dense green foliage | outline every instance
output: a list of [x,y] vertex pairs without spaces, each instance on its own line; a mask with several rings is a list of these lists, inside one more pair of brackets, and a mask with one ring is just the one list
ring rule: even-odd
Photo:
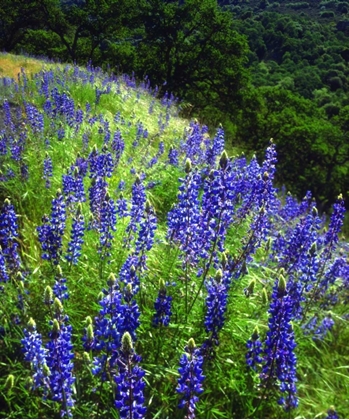
[[85,64],[90,60],[95,65],[118,72],[133,73],[140,80],[145,77],[163,93],[168,90],[181,99],[183,116],[198,116],[203,121],[216,125],[221,121],[227,129],[229,139],[244,150],[261,154],[272,136],[285,160],[278,174],[278,181],[301,198],[308,189],[313,190],[321,210],[328,211],[335,197],[341,192],[346,195],[349,189],[346,117],[348,104],[349,51],[348,46],[349,21],[347,1],[242,1],[189,0],[185,1],[141,0],[98,0],[90,1],[30,0],[23,5],[22,1],[3,0],[0,12],[1,31],[0,48],[15,52],[25,51],[29,54]]

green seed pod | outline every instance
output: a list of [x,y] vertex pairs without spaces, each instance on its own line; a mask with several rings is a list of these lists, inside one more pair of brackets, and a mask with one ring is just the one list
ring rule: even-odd
[[27,325],[28,330],[32,332],[35,331],[36,327],[36,324],[33,318],[31,317],[28,322]]
[[312,215],[313,217],[317,217],[318,215],[318,211],[316,207],[313,207],[312,210]]
[[266,305],[267,304],[269,300],[267,292],[268,291],[264,288],[263,287],[262,294],[262,301],[263,305]]
[[97,302],[100,302],[104,297],[104,296],[103,292],[99,292],[98,296],[97,297]]
[[78,167],[75,167],[74,170],[74,177],[77,178],[79,174],[79,170]]
[[85,319],[85,323],[88,325],[86,326],[90,325],[94,324],[93,323],[91,316],[87,316]]
[[60,331],[60,327],[59,323],[57,319],[54,319],[53,321],[52,328],[52,332],[54,333],[58,333]]
[[259,338],[260,334],[258,327],[259,326],[255,326],[253,333],[251,337],[255,342],[258,338]]
[[60,265],[57,265],[57,274],[59,277],[63,277],[63,273]]
[[61,189],[57,189],[56,196],[58,197],[62,195],[62,193]]
[[166,287],[165,282],[163,279],[160,279],[159,282],[159,290],[164,292],[166,291]]
[[131,335],[127,332],[125,332],[122,337],[122,348],[125,353],[130,353],[133,348],[133,345]]
[[53,292],[51,287],[50,286],[46,286],[44,293],[44,303],[48,305],[49,305],[53,303]]
[[286,281],[283,275],[280,275],[278,285],[278,291],[280,296],[284,296],[286,292]]
[[29,390],[33,390],[34,388],[34,381],[32,377],[27,377],[27,378],[25,382],[25,388]]
[[216,272],[215,276],[215,280],[217,283],[221,283],[223,276],[222,270],[220,269],[219,268]]
[[94,338],[94,333],[92,324],[87,325],[86,334],[88,341],[92,341]]
[[5,389],[7,392],[11,392],[11,391],[14,386],[14,375],[10,374],[9,374],[5,382]]
[[196,346],[195,342],[193,338],[190,338],[188,342],[188,348],[191,352],[192,351],[196,348]]
[[188,175],[191,172],[192,168],[192,164],[190,159],[188,158],[187,157],[185,164],[185,171]]
[[128,283],[125,288],[126,289],[126,293],[129,295],[131,295],[133,290],[132,288],[132,284],[130,283]]
[[54,310],[57,317],[61,315],[63,312],[64,311],[63,306],[60,300],[56,297],[55,297],[53,305],[54,305]]
[[227,167],[228,161],[229,159],[226,151],[224,149],[222,153],[223,154],[221,154],[219,163],[221,168],[224,169]]
[[110,274],[107,281],[107,285],[110,287],[113,287],[111,286],[115,285],[116,281],[116,278],[114,274],[112,273],[110,273]]
[[130,271],[131,275],[134,275],[136,271],[136,269],[134,265],[133,264],[130,268]]

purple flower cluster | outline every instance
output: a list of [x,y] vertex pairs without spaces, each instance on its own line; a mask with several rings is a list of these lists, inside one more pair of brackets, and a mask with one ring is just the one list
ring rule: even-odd
[[262,370],[260,376],[260,385],[266,393],[271,392],[277,385],[283,395],[278,401],[284,408],[287,411],[298,406],[298,402],[296,384],[296,357],[294,351],[296,345],[294,337],[294,332],[291,324],[293,303],[288,293],[286,283],[284,278],[280,276],[279,280],[275,282],[269,312],[270,315],[268,324],[269,328],[263,348],[263,355]]
[[143,393],[145,382],[144,380],[145,372],[139,365],[141,357],[136,354],[133,346],[132,339],[129,333],[125,332],[122,337],[122,344],[117,356],[116,361],[118,368],[118,373],[113,377],[116,384],[116,395],[115,406],[119,411],[121,419],[135,419],[144,418],[146,411],[144,404],[145,399]]
[[17,216],[14,207],[11,203],[9,199],[5,199],[0,215],[0,246],[2,253],[4,259],[6,264],[6,269],[3,273],[6,271],[10,276],[16,274],[20,267],[21,262],[20,257],[18,251],[18,245],[17,241],[18,235],[18,231]]
[[197,348],[193,339],[188,340],[188,344],[185,348],[185,352],[180,359],[180,366],[178,370],[180,376],[178,380],[178,385],[176,390],[182,397],[179,404],[179,408],[184,408],[186,413],[185,418],[193,419],[195,416],[196,405],[199,400],[198,395],[203,392],[202,384],[204,379],[203,370],[203,358],[201,354],[200,348]]
[[39,239],[43,251],[42,258],[51,261],[56,265],[58,264],[62,251],[62,243],[66,222],[66,211],[64,198],[60,190],[57,191],[56,198],[52,200],[51,215],[50,219],[46,216],[44,216],[42,225],[37,227]]
[[168,326],[169,324],[172,313],[171,311],[172,301],[172,297],[167,295],[166,285],[162,278],[159,283],[159,289],[158,296],[154,304],[155,313],[153,317],[152,325],[156,327],[161,326]]

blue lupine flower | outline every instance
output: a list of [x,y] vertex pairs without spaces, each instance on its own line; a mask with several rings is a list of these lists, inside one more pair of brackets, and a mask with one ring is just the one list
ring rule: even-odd
[[128,216],[128,208],[127,201],[124,197],[122,193],[120,193],[120,197],[116,202],[116,208],[117,214],[119,218],[123,218]]
[[132,233],[136,233],[138,229],[138,225],[141,221],[144,213],[146,202],[146,197],[145,188],[143,184],[139,175],[137,175],[134,183],[132,187],[131,207],[130,214],[131,218],[129,224],[126,229],[126,231],[129,235],[128,243],[133,239]]
[[[107,354],[111,354],[112,350],[118,349],[121,344],[121,335],[119,327],[123,322],[123,312],[122,295],[120,291],[119,286],[114,274],[111,274],[108,279],[108,289],[103,290],[104,297],[102,299],[99,303],[102,308],[99,313],[99,316],[95,318],[95,325],[94,336],[95,340],[93,345],[96,350],[104,350]],[[98,358],[95,371],[92,373],[97,374],[102,369],[103,363],[103,358]]]
[[[1,247],[0,248],[0,283],[5,283],[9,281],[10,279],[10,278],[7,271],[5,260]],[[2,290],[2,286],[0,286],[0,291]]]
[[21,340],[22,345],[22,349],[25,354],[24,360],[30,362],[32,370],[34,371],[32,389],[35,389],[39,387],[44,387],[44,395],[46,395],[49,384],[48,385],[47,371],[45,374],[45,364],[47,367],[47,363],[46,359],[48,351],[47,349],[43,347],[42,338],[41,334],[38,333],[36,329],[36,324],[34,320],[30,318],[27,329],[24,329],[24,334],[25,338]]
[[224,150],[225,141],[224,140],[224,131],[222,126],[220,126],[217,131],[216,135],[213,140],[212,145],[208,144],[208,145],[206,149],[206,156],[205,156],[207,164],[211,167],[214,167],[216,162],[217,157],[221,156],[221,155]]
[[9,199],[5,199],[4,204],[1,210],[0,219],[0,246],[2,250],[2,254],[4,258],[6,263],[6,267],[8,274],[15,273],[19,270],[20,264],[20,258],[18,252],[18,242],[17,244],[18,231],[17,218],[14,207],[11,203]]
[[102,177],[98,177],[92,180],[91,186],[89,188],[89,198],[90,210],[93,217],[93,220],[89,222],[89,229],[95,229],[100,227],[101,210],[102,204],[105,199],[108,184]]
[[142,270],[147,270],[146,262],[146,258],[145,251],[149,251],[152,247],[154,242],[154,237],[157,226],[157,220],[154,209],[150,203],[147,199],[144,212],[139,228],[138,236],[135,243],[136,249],[136,253],[139,257],[140,261],[140,266]]
[[144,418],[146,411],[144,404],[145,399],[143,393],[145,383],[144,379],[145,371],[138,365],[142,358],[136,354],[133,346],[132,339],[129,333],[125,332],[122,338],[122,345],[118,353],[116,360],[118,368],[118,374],[113,377],[116,384],[116,394],[115,407],[119,410],[120,418],[125,419],[133,419]]
[[178,384],[176,391],[183,396],[179,404],[179,408],[184,408],[186,413],[185,418],[191,419],[195,418],[195,413],[196,405],[199,400],[197,395],[203,392],[202,384],[205,377],[202,375],[203,359],[200,349],[196,347],[194,340],[191,338],[188,342],[188,344],[185,348],[185,352],[180,359],[180,367],[178,370],[180,376],[178,380]]
[[67,261],[68,261],[75,265],[78,263],[78,259],[81,255],[81,250],[83,242],[84,231],[85,227],[84,217],[82,213],[82,207],[80,202],[77,208],[77,210],[72,222],[71,239],[68,245],[68,248],[66,256]]
[[200,208],[199,195],[201,183],[201,177],[196,171],[192,171],[191,163],[189,158],[186,163],[186,172],[187,174],[185,179],[180,179],[181,184],[179,188],[178,201],[177,205],[168,213],[168,231],[167,236],[169,240],[177,242],[182,253],[183,264],[196,265],[199,259],[202,245],[203,233],[200,223]]
[[114,135],[111,147],[114,152],[115,156],[115,166],[117,166],[120,160],[125,148],[125,144],[120,131],[118,130],[117,130]]
[[61,302],[64,300],[69,298],[69,294],[67,291],[68,289],[66,285],[66,278],[63,277],[63,275],[61,267],[58,264],[57,269],[57,273],[55,276],[55,283],[52,290],[56,298],[57,297]]
[[338,419],[340,418],[337,412],[336,411],[334,406],[331,406],[327,412],[326,420],[327,419]]
[[57,192],[56,198],[52,200],[51,218],[49,219],[45,216],[44,216],[42,225],[37,228],[39,239],[43,251],[42,258],[51,261],[56,265],[58,264],[62,251],[62,241],[65,228],[66,219],[66,215],[64,198],[59,189]]
[[225,314],[227,306],[227,289],[225,284],[222,280],[223,276],[222,270],[218,269],[216,273],[215,278],[211,278],[207,280],[205,285],[207,290],[206,307],[206,314],[204,323],[206,332],[210,333],[210,337],[209,340],[210,344],[219,345],[218,336],[219,331],[223,328],[225,319]]
[[170,147],[168,155],[168,163],[174,166],[178,166],[179,162],[179,154],[178,150],[172,147]]
[[51,184],[51,179],[53,172],[52,160],[48,154],[47,152],[43,164],[43,178],[45,181],[45,186],[46,188],[50,188]]
[[171,311],[172,301],[172,297],[167,295],[166,285],[162,278],[159,283],[159,289],[158,296],[154,304],[155,314],[154,314],[152,323],[154,327],[163,326],[168,326],[169,324],[172,313]]
[[262,350],[262,342],[260,341],[260,337],[258,327],[255,327],[254,331],[251,337],[247,342],[246,346],[248,350],[246,354],[246,362],[249,367],[256,371],[257,371],[257,365],[259,365],[263,360],[261,356]]
[[281,276],[274,286],[269,312],[269,329],[263,349],[263,356],[262,371],[260,375],[261,385],[267,392],[274,388],[278,384],[280,391],[287,394],[281,397],[277,402],[285,407],[283,408],[287,411],[298,406],[298,399],[296,395],[296,357],[294,353],[295,344],[294,333],[291,323],[293,304],[287,289],[285,279]]
[[109,250],[112,244],[113,236],[112,232],[116,230],[116,215],[117,213],[114,201],[110,196],[107,191],[101,206],[100,211],[100,224],[99,228],[100,238],[100,243],[99,252],[102,253],[102,258],[110,256]]
[[55,298],[53,306],[54,308],[55,317],[52,322],[52,329],[49,335],[50,340],[46,346],[48,351],[46,359],[50,374],[49,378],[51,395],[51,400],[61,403],[61,416],[72,416],[71,409],[74,405],[74,401],[72,397],[73,393],[73,385],[75,381],[73,374],[73,365],[72,360],[74,357],[73,348],[71,340],[72,336],[72,326],[67,324],[69,317],[63,314],[63,307],[59,299]]

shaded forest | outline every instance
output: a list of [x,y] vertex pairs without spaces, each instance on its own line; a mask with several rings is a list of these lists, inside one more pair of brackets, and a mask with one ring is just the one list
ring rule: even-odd
[[349,184],[349,66],[349,1],[326,0],[320,1],[223,1],[219,4],[212,0],[163,1],[159,0],[31,0],[24,3],[18,0],[3,0],[0,15],[0,46],[3,51],[41,56],[56,60],[75,62],[84,65],[88,62],[113,72],[133,74],[140,80],[146,79],[162,94],[169,91],[182,101],[183,116],[194,117],[214,127],[222,123],[228,135],[228,141],[260,157],[270,138],[274,138],[278,155],[277,183],[302,198],[308,189],[314,192],[320,210],[327,211],[339,193],[348,196]]

